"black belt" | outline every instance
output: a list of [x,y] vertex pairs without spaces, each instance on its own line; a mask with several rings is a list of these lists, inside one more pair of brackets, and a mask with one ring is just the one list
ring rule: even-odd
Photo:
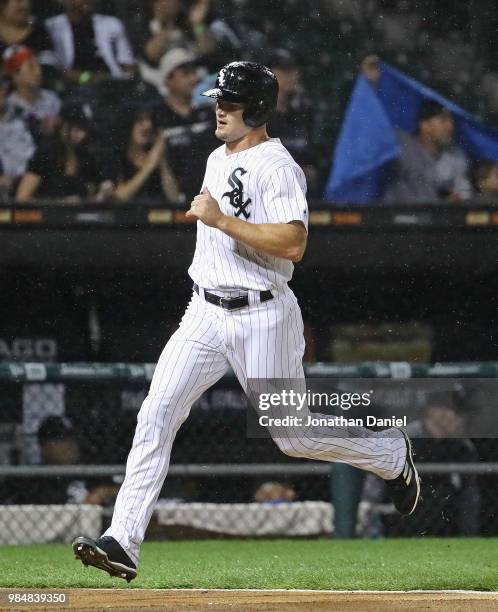
[[[227,298],[219,296],[207,291],[203,290],[203,296],[206,301],[227,310],[235,310],[249,305],[249,300],[248,295],[231,298]],[[270,300],[274,297],[271,291],[260,291],[260,302],[265,302]],[[195,292],[200,295],[199,286],[195,283],[193,286]]]

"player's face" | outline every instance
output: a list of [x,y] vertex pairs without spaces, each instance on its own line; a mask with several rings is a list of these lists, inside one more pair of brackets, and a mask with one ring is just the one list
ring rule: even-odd
[[220,100],[216,103],[216,120],[217,124],[216,129],[215,136],[224,142],[230,143],[239,140],[245,136],[250,132],[251,128],[245,125],[243,119],[244,105]]

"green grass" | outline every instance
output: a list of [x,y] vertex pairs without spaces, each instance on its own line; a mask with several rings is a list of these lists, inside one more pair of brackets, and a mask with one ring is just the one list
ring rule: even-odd
[[73,559],[70,545],[49,545],[0,547],[0,587],[46,588],[101,588],[105,587],[146,588],[268,588],[400,590],[411,589],[457,589],[498,590],[498,539],[431,539],[427,538],[363,541],[320,540],[218,541],[146,543],[143,547],[138,577],[130,585],[93,568],[85,568]]

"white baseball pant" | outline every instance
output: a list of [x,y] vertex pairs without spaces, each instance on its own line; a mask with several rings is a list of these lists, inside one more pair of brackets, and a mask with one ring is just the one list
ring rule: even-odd
[[[300,379],[304,381],[302,361],[304,350],[303,324],[300,309],[292,291],[287,286],[277,291],[273,290],[274,299],[260,304],[258,291],[249,291],[250,306],[230,312],[208,302],[194,293],[178,329],[165,346],[156,367],[149,392],[140,409],[132,447],[127,461],[125,478],[117,497],[111,525],[104,535],[112,536],[119,542],[133,561],[137,564],[141,544],[168,470],[172,445],[179,428],[186,419],[194,402],[232,367],[242,387],[247,389],[247,379]],[[401,471],[405,461],[406,447],[402,433],[391,429],[388,437],[362,428],[330,427],[330,437],[314,437],[308,432],[305,437],[273,438],[286,455],[318,460],[343,462],[374,473],[385,479],[395,478]]]

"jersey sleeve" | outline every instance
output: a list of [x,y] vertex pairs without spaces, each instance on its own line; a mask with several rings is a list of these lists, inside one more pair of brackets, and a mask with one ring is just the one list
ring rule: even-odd
[[262,200],[270,223],[288,223],[294,221],[301,221],[308,230],[308,207],[306,197],[306,184],[303,171],[298,167],[290,165],[285,165],[275,170],[268,176],[264,182],[262,190]]

